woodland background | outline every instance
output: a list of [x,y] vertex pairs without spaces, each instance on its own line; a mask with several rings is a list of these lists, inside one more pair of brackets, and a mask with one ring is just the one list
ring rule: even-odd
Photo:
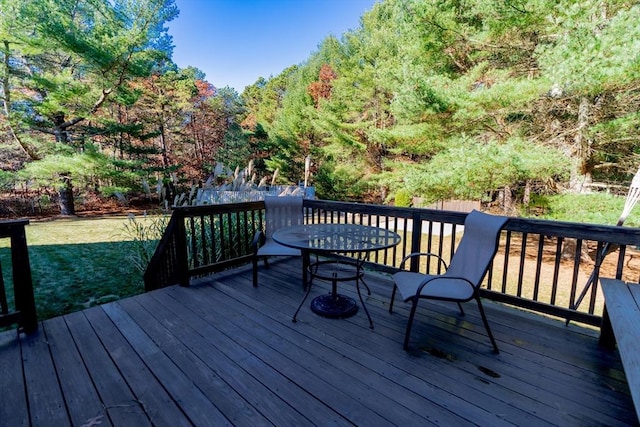
[[[251,158],[256,176],[277,176],[278,183],[297,183],[304,178],[305,158],[312,157],[311,182],[319,198],[412,205],[450,199],[469,199],[500,203],[506,210],[537,203],[544,196],[562,193],[581,193],[602,189],[624,193],[640,161],[640,4],[636,1],[604,0],[382,0],[363,16],[359,27],[340,36],[325,38],[307,60],[247,86],[240,95],[234,89],[213,87],[197,68],[179,69],[172,61],[172,40],[165,25],[180,13],[172,0],[0,0],[0,216],[31,215],[60,208],[64,214],[117,199],[126,204],[163,194],[166,199],[208,181],[217,163],[231,169],[245,167]],[[215,46],[202,46],[202,55],[215,55]]]

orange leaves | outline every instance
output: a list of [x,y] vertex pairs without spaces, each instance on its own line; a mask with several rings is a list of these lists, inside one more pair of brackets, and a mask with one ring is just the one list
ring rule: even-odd
[[330,65],[324,64],[321,68],[319,74],[319,80],[310,84],[307,90],[309,94],[313,98],[316,108],[318,107],[320,99],[330,99],[331,93],[333,86],[332,81],[336,79],[337,75]]

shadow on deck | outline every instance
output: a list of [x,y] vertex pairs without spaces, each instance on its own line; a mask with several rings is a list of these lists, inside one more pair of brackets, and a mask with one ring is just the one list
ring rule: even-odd
[[[391,286],[390,278],[376,274],[365,275],[373,293],[366,301],[376,328],[371,331],[363,310],[347,320],[326,319],[313,314],[306,303],[294,324],[290,319],[303,295],[300,283],[300,260],[271,263],[269,269],[260,268],[260,287],[252,288],[250,266],[220,273],[198,281],[189,288],[171,287],[45,321],[34,335],[16,337],[16,331],[0,333],[0,424],[5,425],[140,425],[253,425],[491,425],[539,426],[544,425],[637,425],[637,420],[618,353],[599,348],[596,331],[488,302],[484,306],[502,353],[494,355],[474,303],[465,305],[466,317],[458,316],[455,304],[421,303],[412,335],[411,352],[401,350],[409,305],[398,302],[393,316],[387,310]],[[329,285],[318,281],[310,297],[329,291]],[[354,295],[353,285],[341,284],[341,292]]]

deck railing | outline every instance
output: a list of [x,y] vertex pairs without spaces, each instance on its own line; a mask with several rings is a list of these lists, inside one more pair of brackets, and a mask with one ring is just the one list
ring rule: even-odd
[[249,262],[252,254],[251,242],[257,230],[262,229],[264,217],[264,201],[175,208],[162,238],[144,274],[145,290],[149,290],[176,284],[188,285],[190,278],[204,275]]
[[[599,275],[640,283],[640,229],[518,218],[512,218],[504,227],[498,251],[481,292],[486,298],[562,318],[596,326],[600,324],[604,298],[598,288]],[[248,262],[251,258],[251,242],[255,231],[262,228],[264,211],[263,202],[244,203],[198,207],[176,208],[171,220],[145,275],[146,290],[175,284],[188,285],[190,278],[206,274]],[[461,236],[466,213],[318,200],[304,200],[305,222],[356,223],[386,228],[401,234],[402,242],[396,247],[371,254],[367,266],[389,273],[397,271],[403,256],[415,252],[433,252],[450,261]],[[428,261],[419,264],[415,262],[409,267],[415,271],[439,273],[439,263]],[[580,306],[574,307],[587,283],[592,283],[584,293],[586,297]],[[602,263],[602,249],[606,243],[611,249]]]
[[[27,220],[11,220],[7,221],[0,221],[0,238],[10,238],[11,270],[11,288],[12,292],[8,293],[4,275],[0,263],[0,327],[18,324],[20,329],[28,333],[37,329],[37,319],[30,266],[25,231],[25,226],[30,222]],[[13,304],[10,303],[13,298]]]

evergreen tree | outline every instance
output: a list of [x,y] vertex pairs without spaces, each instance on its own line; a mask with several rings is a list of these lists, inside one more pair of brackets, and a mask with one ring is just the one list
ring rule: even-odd
[[[19,145],[30,161],[39,161],[57,153],[71,153],[59,146],[72,147],[75,153],[81,153],[90,137],[82,126],[93,119],[108,102],[119,97],[127,98],[132,95],[128,83],[133,79],[148,76],[153,69],[170,61],[171,53],[171,41],[164,24],[178,15],[173,0],[97,1],[55,0],[36,0],[22,3],[11,0],[1,0],[0,9],[5,13],[12,13],[11,20],[6,14],[0,22],[0,36],[3,45],[2,60],[3,127],[10,133],[13,142]],[[56,173],[62,178],[61,198],[68,213],[73,213],[70,171],[59,169]]]

